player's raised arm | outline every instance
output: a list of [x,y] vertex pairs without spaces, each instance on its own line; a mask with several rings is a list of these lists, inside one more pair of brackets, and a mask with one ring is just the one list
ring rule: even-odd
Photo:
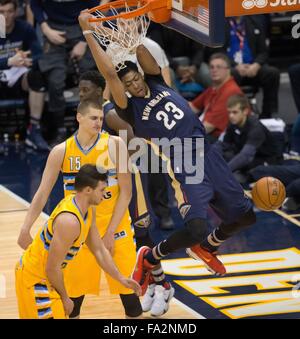
[[28,211],[23,225],[22,225],[18,239],[18,244],[21,248],[25,249],[31,244],[32,240],[30,233],[33,224],[39,216],[45,206],[47,201],[59,175],[64,156],[65,148],[65,143],[62,143],[53,148],[48,157],[47,161],[42,177],[41,182],[38,189],[33,198]]
[[80,223],[76,216],[70,213],[62,213],[57,216],[54,222],[53,227],[54,230],[53,237],[50,244],[48,257],[46,267],[46,274],[52,287],[55,289],[60,296],[62,300],[66,315],[68,315],[72,312],[74,305],[72,301],[69,297],[66,290],[64,283],[64,279],[62,269],[62,265],[69,250],[80,234]]
[[137,59],[139,63],[145,74],[155,75],[159,75],[161,72],[161,70],[158,64],[152,55],[147,48],[143,45],[139,45],[137,48],[136,53]]
[[84,11],[79,15],[79,23],[87,42],[97,66],[99,71],[103,75],[109,86],[112,95],[116,104],[122,109],[127,108],[127,98],[124,87],[118,76],[114,66],[111,60],[95,39],[91,33],[93,30],[93,26],[88,20],[94,16]]
[[141,289],[140,285],[133,280],[124,277],[118,270],[109,252],[106,248],[100,236],[95,223],[95,217],[92,218],[94,219],[87,238],[86,243],[89,248],[95,257],[98,263],[104,271],[108,273],[112,278],[120,282],[124,286],[128,288],[133,290],[138,296],[141,295]]

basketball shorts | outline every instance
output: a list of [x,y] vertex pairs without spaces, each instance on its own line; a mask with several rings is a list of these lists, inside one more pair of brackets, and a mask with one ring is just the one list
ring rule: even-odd
[[252,207],[252,203],[245,194],[241,185],[237,182],[228,166],[216,147],[207,145],[208,149],[202,155],[196,154],[200,150],[193,149],[191,157],[193,165],[197,163],[197,156],[202,157],[203,160],[197,174],[189,170],[188,173],[183,165],[182,171],[176,170],[176,166],[174,159],[170,159],[173,172],[170,177],[171,185],[174,190],[180,213],[185,222],[196,218],[207,219],[208,205],[212,208],[218,216],[226,224],[232,223],[248,211]]
[[138,171],[134,174],[132,174],[132,198],[129,206],[129,210],[132,221],[135,228],[135,233],[140,229],[149,228],[151,221],[151,219],[148,207],[149,203],[148,199],[148,181],[147,174],[139,172],[136,168],[134,168]]
[[[64,277],[66,289],[69,296],[75,298],[84,295],[90,294],[95,295],[99,295],[100,291],[100,282],[102,271],[95,258],[86,245],[84,245],[74,260],[71,261],[64,270]],[[122,221],[116,230],[115,235],[115,243],[113,259],[120,272],[126,277],[130,277],[135,265],[136,259],[136,246],[134,240],[134,234],[131,228],[131,220],[127,212]],[[106,278],[108,283],[109,289],[111,294],[133,294],[132,290],[126,288],[121,284],[106,274]],[[100,235],[103,236],[111,218],[111,214],[107,216],[97,217],[97,225]]]
[[18,262],[15,271],[15,285],[18,305],[19,315],[20,319],[65,319],[66,317],[61,299],[57,292],[53,290],[45,280],[33,283],[32,275],[28,272],[20,262]]

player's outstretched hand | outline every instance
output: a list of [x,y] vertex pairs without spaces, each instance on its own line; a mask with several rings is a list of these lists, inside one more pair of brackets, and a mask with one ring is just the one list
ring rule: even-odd
[[67,316],[69,316],[72,312],[74,308],[74,302],[68,297],[64,299],[62,299],[62,301],[66,317]]
[[141,286],[134,280],[129,278],[123,278],[121,282],[123,285],[124,286],[130,289],[134,290],[134,291],[137,296],[141,296],[142,292]]
[[31,236],[29,231],[21,229],[18,239],[17,243],[22,249],[26,250],[31,243],[32,243],[33,239]]
[[93,15],[88,12],[88,10],[85,10],[81,12],[78,18],[80,26],[83,32],[85,30],[90,30],[94,28],[92,24],[92,23],[89,22],[89,19],[93,18]]

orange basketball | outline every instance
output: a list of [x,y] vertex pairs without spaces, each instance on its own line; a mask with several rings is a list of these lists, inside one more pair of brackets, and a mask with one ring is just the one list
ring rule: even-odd
[[264,177],[257,181],[252,189],[252,198],[255,205],[258,208],[265,211],[270,211],[278,209],[284,201],[286,196],[286,191],[284,186],[282,182],[276,178],[270,177]]

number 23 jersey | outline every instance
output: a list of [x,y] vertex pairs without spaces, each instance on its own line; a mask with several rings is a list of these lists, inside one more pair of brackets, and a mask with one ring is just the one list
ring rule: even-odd
[[128,105],[126,109],[121,109],[116,104],[116,109],[119,115],[133,127],[137,137],[141,137],[146,139],[155,138],[166,138],[170,140],[174,138],[205,137],[205,132],[204,127],[190,107],[187,101],[177,92],[166,85],[161,75],[145,75],[145,81],[149,88],[149,93],[144,97],[128,97]]

